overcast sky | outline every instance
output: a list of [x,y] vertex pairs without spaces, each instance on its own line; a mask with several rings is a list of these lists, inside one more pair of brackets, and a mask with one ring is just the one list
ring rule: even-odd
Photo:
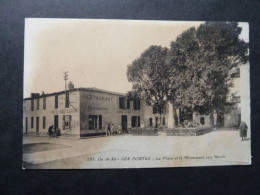
[[[132,85],[128,82],[126,74],[127,66],[151,45],[160,45],[164,47],[169,47],[171,41],[176,39],[177,36],[187,29],[193,26],[198,27],[201,22],[184,22],[162,21],[104,20],[62,19],[26,19],[25,40],[24,80],[24,97],[29,97],[31,93],[39,93],[43,92],[48,93],[64,90],[63,72],[69,71],[69,81],[72,81],[76,87],[95,87],[111,91],[120,92],[126,92],[131,89]],[[241,38],[248,42],[248,27],[247,23],[239,23],[243,28]]]

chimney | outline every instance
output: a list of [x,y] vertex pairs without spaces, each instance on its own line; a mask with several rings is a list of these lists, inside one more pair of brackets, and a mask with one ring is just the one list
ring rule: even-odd
[[73,90],[74,88],[74,84],[70,81],[68,85],[68,90]]
[[31,93],[31,98],[39,98],[40,94],[38,93]]

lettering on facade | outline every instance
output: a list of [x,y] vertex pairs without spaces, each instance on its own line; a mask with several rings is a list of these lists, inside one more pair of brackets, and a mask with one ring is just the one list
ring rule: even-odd
[[102,95],[97,95],[89,94],[85,93],[84,96],[86,99],[91,100],[98,100],[112,102],[113,98],[109,97],[101,96]]
[[88,110],[108,110],[108,108],[100,107],[96,107],[88,106],[88,108],[87,106]]
[[126,114],[126,113],[130,114],[131,112],[130,111],[120,110],[121,111],[117,111],[117,113]]
[[74,109],[62,109],[58,110],[52,110],[51,113],[54,114],[63,114],[74,113],[78,112]]

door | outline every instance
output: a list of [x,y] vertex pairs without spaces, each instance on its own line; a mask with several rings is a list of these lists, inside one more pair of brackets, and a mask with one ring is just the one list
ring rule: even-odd
[[204,117],[201,117],[200,119],[200,123],[201,125],[205,125],[205,122]]
[[25,124],[25,131],[27,134],[28,130],[28,117],[26,117]]
[[154,118],[156,119],[155,123],[156,121],[155,127],[158,128],[158,117]]
[[126,132],[127,130],[127,115],[122,115],[121,119],[122,131]]
[[98,115],[89,115],[89,129],[91,130],[98,129]]
[[99,123],[99,129],[102,129],[102,115],[99,115],[99,121],[98,119]]
[[54,127],[57,128],[60,126],[57,124],[59,124],[58,121],[58,115],[55,115],[54,118]]
[[224,114],[223,113],[219,113],[218,116],[218,127],[224,127]]
[[36,117],[36,134],[39,134],[39,117]]

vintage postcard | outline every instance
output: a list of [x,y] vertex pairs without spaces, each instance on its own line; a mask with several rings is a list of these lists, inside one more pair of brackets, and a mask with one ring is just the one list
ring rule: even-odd
[[244,22],[213,22],[201,21],[195,22],[173,21],[117,20],[87,19],[45,19],[27,18],[25,22],[24,85],[23,114],[23,169],[94,169],[206,166],[233,165],[251,165],[251,160],[249,57],[249,24]]

